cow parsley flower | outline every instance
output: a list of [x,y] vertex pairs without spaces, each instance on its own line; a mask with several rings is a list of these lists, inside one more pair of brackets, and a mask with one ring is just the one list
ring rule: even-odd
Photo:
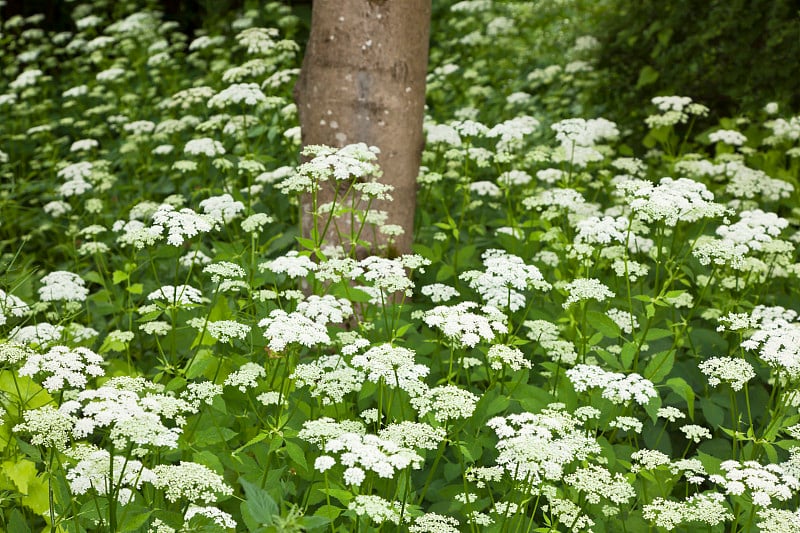
[[752,365],[743,359],[737,359],[729,357],[712,357],[702,362],[698,365],[699,369],[708,377],[709,385],[716,386],[723,382],[729,383],[733,390],[739,391],[743,388],[744,384],[756,375]]
[[253,106],[268,100],[257,83],[236,83],[221,91],[210,98],[207,104],[209,108],[224,108],[233,105],[244,105]]
[[505,323],[506,317],[495,308],[488,306],[481,308],[484,314],[479,314],[469,311],[479,305],[473,302],[461,302],[452,306],[438,306],[425,313],[423,320],[430,327],[440,329],[445,336],[452,341],[474,348],[481,340],[492,341],[497,333],[508,333]]
[[169,305],[176,306],[190,304],[198,304],[204,302],[204,298],[199,290],[188,285],[181,285],[175,286],[169,285],[165,285],[148,294],[147,299],[151,301],[165,301]]
[[683,425],[680,429],[684,434],[688,440],[692,440],[693,442],[698,443],[704,438],[706,439],[710,439],[711,435],[710,431],[706,428],[698,425],[690,424],[688,425]]
[[248,388],[256,388],[258,385],[258,378],[266,378],[266,372],[263,366],[252,362],[248,362],[243,365],[237,370],[228,375],[224,383],[225,385],[237,387],[241,392],[246,393]]
[[324,405],[341,402],[347,394],[361,390],[365,377],[363,372],[352,367],[339,355],[333,354],[331,355],[324,355],[318,359],[309,363],[298,364],[290,378],[295,380],[296,387],[309,387],[312,397],[319,397]]
[[358,495],[349,503],[348,508],[354,512],[359,516],[367,516],[374,524],[382,524],[386,522],[390,522],[399,526],[400,522],[400,504],[396,502],[390,502],[376,495]]
[[292,279],[300,277],[304,278],[308,276],[309,272],[315,271],[318,267],[307,255],[301,255],[295,250],[291,250],[281,257],[265,262],[259,264],[257,268],[261,271],[267,270],[277,274],[284,273]]
[[571,282],[564,284],[563,287],[566,291],[568,295],[566,300],[562,305],[565,309],[569,308],[572,304],[590,299],[594,299],[601,302],[609,298],[613,298],[615,295],[609,288],[597,279],[591,278],[577,278]]
[[531,368],[533,363],[525,358],[521,350],[515,347],[499,344],[495,344],[490,347],[487,355],[487,359],[490,365],[493,370],[500,371],[505,366],[514,371],[524,368]]
[[635,190],[629,200],[629,204],[633,212],[644,222],[663,222],[668,226],[673,227],[679,222],[694,222],[704,218],[714,218],[724,216],[728,210],[722,205],[714,202],[714,195],[708,190],[704,184],[687,178],[674,179],[669,177],[661,178],[658,185],[647,184]]
[[413,523],[408,526],[409,533],[458,533],[460,524],[458,520],[452,517],[430,512],[413,518]]
[[200,206],[204,214],[213,222],[215,226],[220,226],[241,216],[245,209],[245,205],[241,202],[236,200],[229,194],[226,193],[221,195],[208,198],[200,202]]
[[50,393],[63,390],[68,386],[73,389],[83,389],[86,385],[89,376],[95,377],[104,375],[103,365],[103,358],[87,348],[83,347],[69,348],[65,346],[52,346],[45,354],[30,353],[25,363],[18,371],[19,375],[43,378],[42,385]]
[[288,313],[279,309],[274,309],[267,318],[263,319],[258,323],[259,327],[265,328],[264,335],[268,340],[270,349],[277,352],[283,351],[289,343],[296,343],[309,347],[321,344],[329,344],[331,340],[327,333],[325,326],[316,322],[297,312]]
[[623,404],[633,400],[642,405],[648,404],[650,400],[658,395],[652,382],[635,373],[626,375],[621,373],[609,372],[596,365],[580,364],[566,371],[567,376],[578,393],[594,388],[603,388],[602,396],[615,404]]
[[190,530],[192,519],[196,516],[201,516],[211,520],[215,524],[224,530],[235,529],[238,524],[230,514],[212,506],[203,506],[189,505],[184,516],[184,531]]
[[167,234],[167,243],[173,246],[182,246],[186,238],[190,238],[200,234],[209,232],[213,230],[214,225],[207,215],[201,215],[188,208],[177,209],[173,206],[168,204],[161,204],[157,210],[152,216],[153,225],[150,229],[160,235],[166,228]]
[[341,324],[353,315],[353,307],[349,300],[342,298],[337,298],[329,294],[321,296],[315,295],[311,295],[297,305],[297,312],[318,323],[326,325],[331,323],[336,324]]
[[56,271],[44,276],[41,280],[42,285],[38,290],[40,299],[46,302],[53,301],[80,302],[85,301],[89,293],[82,278],[76,274],[65,271]]
[[393,346],[389,344],[382,344],[371,348],[362,354],[353,356],[351,362],[352,366],[359,369],[365,373],[368,380],[376,383],[382,380],[388,387],[397,387],[412,393],[420,390],[422,386],[421,380],[431,371],[427,366],[420,364],[415,364],[415,352],[406,348]]
[[519,292],[530,287],[540,290],[547,290],[551,288],[550,284],[546,282],[538,268],[532,265],[526,265],[520,257],[508,253],[502,250],[490,249],[482,254],[483,263],[485,267],[485,271],[468,271],[463,273],[458,277],[468,282],[469,286],[477,291],[487,304],[501,309],[506,308],[515,311],[525,306],[525,297]]
[[411,404],[417,411],[420,417],[424,417],[428,412],[433,412],[435,419],[440,422],[461,418],[469,418],[473,413],[479,398],[472,393],[453,385],[444,385],[430,389],[411,399]]
[[33,410],[25,410],[22,415],[23,422],[14,426],[13,432],[31,435],[30,443],[34,445],[63,450],[67,443],[71,438],[77,419],[69,413],[69,410],[63,407],[57,408],[52,405],[47,405]]
[[186,500],[192,503],[200,502],[209,503],[215,502],[219,495],[228,496],[233,493],[232,488],[224,482],[222,477],[202,464],[181,461],[178,465],[157,465],[151,470],[156,477],[152,484],[156,489],[163,490],[166,498],[171,502],[175,502],[179,500]]

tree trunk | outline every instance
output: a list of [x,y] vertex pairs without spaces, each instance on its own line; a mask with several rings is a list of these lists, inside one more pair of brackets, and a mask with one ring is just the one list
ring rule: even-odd
[[[314,0],[311,31],[295,93],[304,146],[322,144],[338,147],[360,142],[380,148],[379,163],[383,171],[381,182],[394,186],[392,202],[374,202],[373,207],[388,212],[387,224],[400,225],[406,232],[394,240],[393,249],[385,250],[390,255],[409,253],[412,241],[417,177],[424,140],[422,131],[431,8],[431,0]],[[306,199],[301,202],[303,233],[308,237],[311,221],[310,202]],[[334,183],[319,192],[319,204],[333,200]],[[374,250],[386,248],[386,239],[369,235]],[[335,221],[347,233],[348,220]],[[334,235],[327,235],[329,244],[350,244],[336,242]]]

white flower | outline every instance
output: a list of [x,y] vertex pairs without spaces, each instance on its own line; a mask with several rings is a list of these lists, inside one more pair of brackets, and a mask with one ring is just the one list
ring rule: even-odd
[[341,324],[353,315],[353,309],[350,301],[343,298],[337,298],[329,294],[321,296],[315,295],[311,295],[303,301],[298,303],[296,311],[318,323],[326,325],[331,323],[336,324]]
[[490,346],[487,356],[491,369],[499,371],[505,366],[515,371],[523,368],[532,368],[532,363],[524,358],[522,351],[515,347],[498,344]]
[[412,350],[401,347],[395,347],[388,344],[383,344],[371,348],[362,354],[353,356],[351,362],[352,366],[365,372],[368,380],[376,383],[382,380],[388,387],[397,387],[410,392],[419,391],[422,385],[421,380],[431,371],[425,365],[415,364],[414,358],[415,354]]
[[192,155],[204,155],[210,157],[215,157],[226,153],[224,146],[218,141],[208,138],[200,138],[198,139],[193,139],[187,142],[184,148],[184,153]]
[[225,483],[222,477],[202,464],[181,461],[178,465],[156,465],[152,470],[157,479],[151,484],[157,489],[164,490],[164,495],[171,503],[183,499],[192,503],[200,501],[210,503],[217,500],[217,494],[228,496],[233,493],[232,488]]
[[309,272],[314,271],[318,268],[307,255],[300,255],[296,250],[291,250],[284,255],[273,260],[258,264],[258,270],[263,271],[268,270],[274,273],[279,274],[284,273],[292,279],[300,277],[304,278],[308,276]]
[[44,276],[41,280],[42,285],[39,289],[39,295],[41,300],[46,302],[51,301],[75,301],[79,302],[84,301],[87,297],[89,292],[82,278],[76,274],[65,271],[56,271]]
[[469,418],[472,414],[479,398],[470,392],[453,385],[443,385],[425,391],[420,395],[411,399],[412,406],[417,410],[420,417],[432,411],[435,419],[441,423],[452,419],[463,418]]
[[490,341],[494,339],[496,333],[508,333],[505,324],[506,317],[495,308],[488,306],[481,309],[487,314],[477,314],[469,310],[478,306],[473,302],[462,302],[452,306],[438,306],[425,313],[423,320],[430,327],[438,327],[447,338],[466,346],[473,347],[481,340]]
[[737,131],[721,129],[709,134],[709,140],[713,143],[718,143],[716,142],[727,144],[733,146],[742,146],[747,141],[747,137]]
[[253,106],[259,103],[266,102],[267,98],[256,83],[241,83],[233,84],[216,94],[208,100],[208,108],[222,108],[230,106],[234,104],[238,105],[240,104]]
[[327,344],[331,342],[324,325],[318,323],[297,312],[288,313],[279,309],[274,309],[267,318],[263,319],[258,323],[259,327],[265,328],[264,335],[269,341],[270,349],[277,352],[283,351],[289,343],[297,343],[309,347],[321,344]]
[[248,388],[254,388],[258,386],[258,379],[266,377],[266,372],[263,366],[252,362],[248,362],[243,365],[237,370],[228,375],[224,383],[225,385],[237,387],[241,392],[246,393]]
[[151,301],[165,301],[170,305],[202,303],[204,299],[201,292],[197,289],[188,285],[181,285],[175,286],[169,285],[165,285],[154,291],[148,294],[147,299]]
[[33,353],[28,356],[25,363],[17,372],[22,376],[46,376],[41,385],[50,393],[63,390],[67,384],[74,389],[82,389],[86,386],[89,375],[95,377],[104,375],[104,371],[101,366],[103,362],[103,358],[87,348],[83,347],[69,348],[65,346],[53,346],[45,353],[40,355]]
[[616,295],[605,285],[597,279],[578,278],[562,286],[568,293],[567,300],[561,305],[566,309],[575,303],[590,299],[594,299],[601,302]]
[[737,359],[729,357],[712,357],[702,362],[698,365],[699,369],[706,375],[711,386],[716,386],[723,382],[729,383],[733,390],[739,391],[743,388],[744,384],[756,375],[752,365],[743,359]]
[[382,524],[387,521],[399,526],[400,522],[400,505],[396,502],[390,502],[376,495],[358,495],[349,503],[348,508],[353,511],[359,516],[368,516],[371,521],[377,524]]
[[451,286],[439,283],[436,283],[424,286],[419,290],[423,295],[427,296],[435,303],[445,302],[459,295],[458,291]]
[[226,530],[236,528],[237,523],[230,514],[223,511],[215,507],[207,506],[199,507],[201,506],[190,505],[187,509],[184,518],[185,525],[189,525],[194,516],[202,516],[210,519],[218,526]]
[[181,246],[184,242],[185,238],[190,238],[202,233],[210,232],[214,226],[208,216],[201,215],[188,208],[183,208],[177,211],[174,206],[167,204],[161,204],[156,212],[152,215],[153,224],[152,229],[159,234],[166,228],[168,234],[167,239],[168,244],[175,246]]

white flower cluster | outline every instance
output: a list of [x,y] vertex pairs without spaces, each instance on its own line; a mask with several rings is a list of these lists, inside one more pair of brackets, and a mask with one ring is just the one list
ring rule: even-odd
[[316,189],[319,183],[331,180],[340,181],[354,179],[366,180],[371,177],[380,177],[380,169],[376,162],[379,151],[378,147],[369,147],[363,143],[348,145],[339,149],[321,145],[313,145],[305,147],[302,154],[313,158],[309,161],[303,163],[297,168],[296,173],[286,178],[278,184],[278,188],[285,194],[296,192],[309,192]]
[[353,307],[349,300],[342,298],[338,298],[329,294],[321,296],[315,295],[311,295],[297,305],[296,311],[301,314],[314,321],[323,325],[332,324],[342,324],[353,315]]
[[583,429],[580,420],[566,412],[562,404],[552,404],[538,414],[527,412],[489,419],[487,425],[495,431],[499,440],[497,444],[498,455],[496,462],[514,480],[530,483],[535,487],[545,480],[558,481],[563,479],[565,467],[574,462],[586,461],[601,453],[601,447],[593,437]]
[[761,250],[765,243],[771,242],[774,238],[778,237],[783,230],[788,227],[788,221],[772,212],[765,212],[760,209],[739,212],[740,220],[733,224],[721,225],[715,231],[722,239],[731,241],[737,245],[744,245],[750,250]]
[[723,494],[713,493],[699,493],[691,496],[683,501],[673,501],[658,497],[654,498],[651,503],[643,506],[643,517],[653,523],[656,527],[660,527],[671,531],[682,524],[701,523],[711,527],[721,524],[734,518],[732,514],[728,511]]
[[574,344],[570,341],[560,338],[560,332],[557,325],[544,320],[528,320],[522,324],[530,330],[528,338],[538,343],[552,360],[570,366],[576,362],[577,358],[577,353]]
[[747,141],[747,137],[738,131],[732,130],[720,129],[709,134],[709,141],[713,143],[720,143],[727,144],[731,146],[741,146]]
[[647,405],[651,399],[659,396],[652,382],[635,373],[625,374],[607,371],[596,365],[579,364],[565,372],[577,392],[581,392],[595,388],[603,388],[602,396],[615,404],[623,404],[634,400],[641,405]]
[[365,373],[366,379],[376,383],[382,380],[387,386],[400,388],[412,394],[417,394],[423,391],[424,387],[422,380],[431,371],[426,365],[416,364],[414,359],[415,355],[414,351],[406,348],[393,346],[389,344],[383,344],[373,347],[362,354],[352,356],[351,365]]
[[[348,432],[327,440],[324,445],[323,449],[326,454],[338,455],[339,463],[346,467],[343,476],[346,484],[359,486],[365,479],[367,473],[372,472],[383,478],[392,478],[398,472],[408,468],[418,469],[422,467],[423,458],[412,449],[401,446],[390,440],[384,439],[376,435]],[[319,457],[316,463],[314,467],[327,469],[335,465],[336,460],[330,455]],[[327,461],[319,462],[322,457],[330,457]]]
[[157,479],[153,482],[155,488],[164,490],[165,497],[171,502],[175,502],[179,500],[186,500],[191,503],[202,502],[207,503],[216,502],[218,495],[229,496],[234,492],[219,474],[199,463],[181,461],[178,465],[157,465],[152,470]]
[[0,326],[5,324],[8,320],[9,315],[17,318],[25,316],[30,311],[30,307],[20,298],[12,294],[6,292],[0,289]]
[[725,382],[730,384],[733,390],[739,391],[743,388],[744,384],[756,375],[752,365],[743,359],[739,359],[728,357],[713,357],[701,362],[697,367],[706,375],[711,386],[717,386],[721,383]]
[[503,334],[509,332],[505,324],[507,317],[497,309],[491,306],[485,306],[481,308],[483,314],[479,314],[469,311],[479,306],[474,302],[465,301],[452,306],[438,306],[426,312],[423,319],[428,326],[440,329],[446,338],[465,346],[474,347],[482,340],[492,341],[497,333]]
[[33,377],[44,378],[41,384],[49,392],[63,391],[67,386],[73,389],[82,389],[86,386],[89,376],[96,377],[104,375],[103,365],[103,357],[84,347],[70,348],[66,346],[52,346],[46,353],[42,354],[33,353],[29,354],[25,363],[18,371],[19,375]]
[[390,522],[396,525],[400,525],[400,509],[402,506],[397,502],[390,502],[376,495],[357,495],[348,505],[348,509],[352,510],[358,516],[368,516],[371,521],[377,524],[382,524],[385,522]]
[[80,302],[86,300],[89,292],[85,285],[84,280],[76,274],[65,271],[56,271],[44,276],[41,280],[42,286],[38,289],[40,301],[47,302],[53,301]]
[[477,291],[488,305],[501,309],[507,308],[513,312],[525,306],[525,297],[520,291],[532,287],[538,290],[549,290],[552,286],[545,281],[543,276],[537,267],[532,265],[526,265],[521,258],[498,249],[490,249],[482,254],[482,260],[485,267],[484,271],[468,271],[461,274],[460,279],[467,281],[470,287]]
[[233,199],[230,194],[225,193],[221,195],[208,198],[200,202],[199,206],[203,209],[203,213],[208,216],[215,226],[220,226],[239,217],[245,209],[244,203]]
[[500,371],[503,367],[507,367],[514,371],[524,368],[532,368],[532,362],[526,359],[522,351],[515,347],[501,344],[495,344],[490,347],[487,356],[487,360],[490,366],[493,370]]
[[361,390],[365,377],[364,372],[356,369],[349,365],[339,354],[324,355],[313,362],[298,364],[290,377],[298,388],[309,386],[311,397],[320,397],[323,405],[328,405],[341,402],[347,394]]
[[601,302],[616,295],[605,285],[597,279],[593,278],[577,278],[570,282],[563,285],[563,289],[567,291],[567,297],[565,301],[562,305],[565,309],[569,308],[572,304],[590,299],[594,299]]
[[297,312],[287,313],[279,308],[271,311],[269,317],[258,322],[259,327],[265,328],[264,335],[268,340],[270,349],[277,352],[283,351],[288,344],[296,343],[309,347],[321,344],[329,344],[331,340],[324,325],[318,323]]
[[645,121],[650,128],[667,127],[687,122],[690,116],[704,116],[708,113],[709,109],[701,104],[693,103],[691,97],[671,96],[658,96],[651,99],[661,113],[660,114],[648,116]]
[[411,399],[411,404],[417,411],[419,416],[424,417],[428,412],[433,412],[435,419],[440,422],[445,422],[453,419],[468,418],[472,416],[479,398],[470,392],[453,385],[443,385],[426,390]]
[[266,372],[262,365],[251,362],[247,362],[241,366],[238,370],[230,373],[227,377],[224,383],[227,386],[237,387],[241,392],[246,393],[248,388],[257,388],[259,379],[266,377]]
[[112,458],[108,451],[90,446],[77,446],[67,451],[67,455],[78,461],[75,465],[67,470],[66,477],[69,482],[70,488],[74,494],[85,494],[91,490],[100,495],[106,495],[110,489],[117,492],[117,500],[123,505],[129,503],[133,495],[132,488],[140,489],[143,483],[153,483],[157,481],[156,474],[137,460],[129,459],[122,455],[116,455]]
[[151,301],[165,301],[169,305],[182,305],[203,303],[204,298],[199,290],[189,285],[180,285],[176,286],[170,285],[165,285],[148,294],[147,299]]
[[193,139],[187,142],[184,148],[184,153],[191,155],[204,155],[208,157],[215,157],[219,155],[223,155],[227,152],[224,147],[220,142],[210,138],[204,137],[205,138]]
[[756,329],[741,345],[746,350],[753,351],[757,353],[761,360],[771,367],[778,370],[792,380],[800,378],[800,322],[796,321],[797,313],[792,310],[786,310],[782,308],[767,308],[759,305],[751,314],[751,320]]
[[578,468],[575,472],[564,477],[564,482],[583,493],[588,503],[597,504],[603,499],[609,500],[615,504],[625,504],[636,496],[634,488],[620,472],[613,475],[603,466],[592,464],[586,467]]
[[557,162],[564,162],[577,167],[584,167],[591,162],[601,161],[605,158],[602,153],[594,146],[604,140],[613,140],[619,137],[619,131],[614,123],[602,118],[586,120],[579,118],[563,120],[550,126],[556,133],[556,140],[560,143],[560,147],[553,156],[553,160]]
[[678,222],[695,222],[703,218],[711,218],[720,217],[728,212],[723,205],[714,202],[714,195],[708,190],[704,184],[687,178],[674,179],[669,177],[661,178],[659,185],[654,185],[648,182],[642,182],[640,187],[634,190],[632,195],[629,199],[629,204],[633,212],[644,222],[662,222],[671,227],[675,226]]
[[211,219],[206,215],[199,214],[189,208],[182,208],[178,210],[174,206],[165,203],[160,205],[156,212],[152,216],[153,225],[150,230],[159,235],[166,229],[167,233],[167,243],[173,246],[182,246],[186,238],[190,238],[202,233],[210,232],[215,227]]
[[235,105],[241,105],[254,106],[260,103],[267,101],[267,98],[256,83],[238,83],[232,85],[216,94],[209,99],[207,104],[209,108],[223,108]]
[[797,475],[797,464],[790,464],[797,456],[795,452],[789,461],[790,467],[786,469],[787,463],[774,463],[763,465],[755,461],[746,461],[742,463],[732,460],[723,461],[720,465],[723,475],[710,475],[708,480],[724,488],[727,494],[740,496],[746,493],[752,498],[753,504],[759,507],[769,507],[774,500],[781,501],[789,501],[800,489],[800,480]]
[[258,264],[258,268],[261,272],[267,270],[277,274],[285,274],[292,279],[297,278],[305,278],[310,272],[314,271],[319,267],[306,255],[301,255],[295,250],[291,250],[284,255],[272,260]]

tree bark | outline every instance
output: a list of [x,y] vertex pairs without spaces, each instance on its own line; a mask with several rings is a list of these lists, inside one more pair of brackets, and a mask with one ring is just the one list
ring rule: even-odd
[[[408,253],[411,247],[416,194],[416,182],[424,140],[422,129],[431,9],[431,0],[314,0],[312,11],[312,27],[295,93],[304,146],[318,144],[340,147],[360,142],[380,148],[379,163],[383,171],[382,182],[394,186],[392,202],[376,202],[372,205],[388,213],[387,223],[400,225],[406,232],[394,240],[393,250],[385,250],[390,255]],[[301,201],[303,233],[307,236],[311,224],[310,201]],[[333,183],[319,193],[319,203],[330,202],[334,194]],[[387,239],[378,237],[371,251],[385,248]],[[336,220],[340,228],[347,228],[348,220]],[[335,245],[335,237],[328,235]]]

